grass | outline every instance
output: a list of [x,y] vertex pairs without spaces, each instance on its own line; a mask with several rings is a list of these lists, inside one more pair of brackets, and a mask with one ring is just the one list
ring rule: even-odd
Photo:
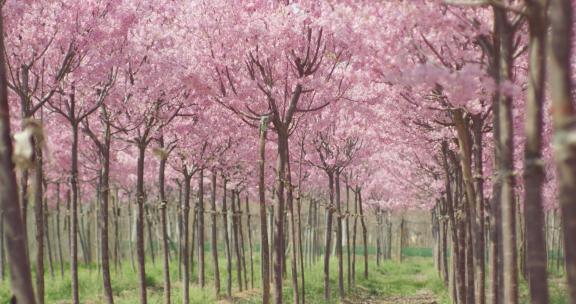
[[[372,260],[369,264],[369,279],[363,279],[363,261],[361,257],[357,257],[357,272],[356,286],[346,292],[352,297],[401,295],[414,293],[421,289],[428,289],[441,295],[444,293],[442,283],[435,277],[432,260],[420,257],[408,258],[404,264],[387,261],[378,267]],[[306,286],[306,299],[308,303],[338,303],[337,274],[337,266],[336,259],[331,259],[331,266],[330,287],[332,302],[324,301],[323,296],[324,290],[322,265],[321,261],[306,268],[305,274]],[[128,261],[123,264],[119,271],[112,270],[112,280],[115,303],[135,303],[138,299],[139,293],[137,275]],[[80,265],[79,276],[81,303],[103,303],[101,276],[95,265]],[[46,277],[46,303],[70,303],[71,293],[71,282],[67,268],[62,278],[57,271],[53,279],[48,273]],[[213,286],[213,269],[209,258],[207,270],[207,280],[209,286],[201,289],[197,284],[196,268],[191,276],[190,297],[190,303],[213,303],[217,301]],[[156,264],[148,263],[146,269],[147,273],[148,293],[149,303],[162,303],[163,291],[163,276],[161,263],[157,259]],[[236,274],[233,270],[233,281],[234,303],[260,303],[259,287],[260,283],[258,260],[256,258],[255,273],[255,289],[250,292],[238,293]],[[171,265],[172,297],[172,303],[181,303],[182,286],[178,274],[177,265],[174,261]],[[10,294],[8,283],[0,284],[0,304],[8,303]],[[283,293],[288,304],[292,299],[292,291],[288,273]],[[226,275],[225,271],[226,261],[222,258],[220,265],[222,290],[226,289]],[[250,284],[250,274],[248,280]]]
[[[354,303],[360,303],[362,299],[373,298],[384,298],[394,296],[409,296],[425,291],[435,294],[439,304],[450,304],[447,290],[437,275],[431,258],[427,257],[429,250],[408,247],[404,252],[405,258],[403,263],[392,261],[384,261],[380,266],[376,265],[374,256],[370,257],[368,278],[363,278],[363,256],[357,255],[356,285],[348,290],[346,280],[347,274],[345,261],[345,282],[347,297]],[[338,303],[337,264],[335,259],[331,259],[330,274],[330,287],[331,301],[325,301],[323,297],[324,292],[322,263],[320,259],[317,263],[305,267],[305,292],[307,303]],[[112,266],[112,280],[115,303],[125,304],[138,302],[139,294],[137,272],[133,270],[129,260],[124,262],[116,272]],[[105,303],[102,294],[102,279],[96,265],[80,265],[79,278],[81,302],[90,304]],[[53,279],[47,271],[46,278],[46,303],[71,303],[71,282],[67,268],[63,278],[57,270]],[[216,297],[213,285],[214,274],[210,256],[206,255],[207,265],[206,274],[208,286],[202,289],[197,283],[197,264],[191,277],[190,296],[190,303],[213,303],[223,299]],[[149,303],[163,303],[163,276],[161,260],[157,258],[155,265],[149,259],[146,267]],[[233,303],[255,304],[260,302],[260,269],[257,254],[255,254],[254,279],[254,289],[240,293],[237,285],[236,266],[232,265]],[[563,275],[552,272],[550,276],[550,284],[551,304],[568,304]],[[171,261],[172,303],[182,302],[182,286],[178,274],[178,266],[176,261]],[[0,304],[9,303],[10,290],[8,282],[2,282],[0,286]],[[292,291],[289,269],[283,291],[285,303],[292,302]],[[226,260],[219,260],[222,291],[226,290]],[[526,282],[522,282],[520,286],[521,303],[528,303]],[[249,261],[247,261],[248,273],[250,268]],[[247,278],[250,284],[250,273]]]

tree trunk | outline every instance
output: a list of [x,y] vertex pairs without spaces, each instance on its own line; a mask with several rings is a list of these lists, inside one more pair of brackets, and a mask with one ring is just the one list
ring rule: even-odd
[[287,153],[288,143],[288,130],[285,130],[285,127],[283,123],[275,123],[275,125],[278,137],[278,152],[276,176],[276,185],[275,187],[277,211],[276,210],[274,237],[274,271],[273,275],[274,287],[274,304],[281,304],[283,300],[282,297],[282,284],[283,278],[285,253],[284,246],[284,223],[285,201],[286,166],[288,162],[289,157]]
[[145,153],[146,145],[141,142],[138,146],[139,155],[137,165],[137,181],[136,198],[137,206],[136,231],[136,251],[138,271],[140,294],[140,300],[141,304],[147,304],[147,298],[145,266],[144,228],[144,203],[145,199],[144,194],[144,171]]
[[[78,244],[77,240],[78,230],[78,209],[77,211],[78,200],[78,127],[77,123],[72,123],[73,143],[72,141],[71,184],[71,199],[70,240],[71,262],[72,289],[73,301],[74,304],[80,304],[79,296],[78,273],[78,250],[77,246]],[[72,110],[69,112],[74,113],[74,103],[72,100],[71,105]],[[74,99],[73,94],[71,99]]]
[[[518,275],[516,241],[516,219],[514,187],[515,183],[513,170],[514,170],[513,156],[514,157],[513,137],[512,114],[512,98],[501,94],[499,104],[499,116],[500,138],[496,140],[500,150],[500,175],[502,183],[501,197],[502,213],[503,268],[504,280],[503,284],[504,292],[504,296],[503,301],[508,304],[518,304]],[[499,33],[500,43],[500,78],[501,82],[512,80],[513,49],[512,45],[513,39],[513,30],[504,9],[500,8],[495,8],[495,22]]]
[[472,115],[473,126],[474,166],[475,173],[474,176],[476,192],[476,200],[473,207],[476,211],[475,217],[476,225],[475,249],[475,281],[477,285],[475,289],[476,293],[476,304],[486,304],[486,291],[485,252],[485,220],[484,193],[483,160],[483,121],[481,115]]
[[254,270],[253,249],[253,240],[252,235],[251,216],[249,207],[248,196],[247,194],[246,196],[245,203],[245,207],[247,216],[246,221],[248,237],[249,244],[250,266],[250,286],[253,290],[254,286]]
[[64,268],[63,253],[61,239],[61,235],[60,214],[60,206],[61,202],[60,195],[60,184],[58,181],[57,185],[56,196],[57,196],[56,200],[56,239],[57,243],[58,253],[60,268],[61,278],[64,278]]
[[189,304],[189,287],[190,283],[189,260],[189,223],[190,201],[190,191],[191,175],[188,175],[185,171],[183,179],[184,187],[183,193],[182,220],[182,242],[181,246],[182,258],[182,270],[183,297],[182,299],[184,304]]
[[261,247],[261,265],[262,287],[262,304],[268,304],[270,300],[270,281],[269,268],[270,270],[269,262],[270,260],[268,246],[268,230],[266,209],[265,184],[265,151],[268,117],[262,117],[260,124],[259,137],[259,201],[260,223]]
[[404,236],[405,226],[405,220],[403,216],[401,217],[399,228],[399,238],[398,255],[398,259],[401,264],[403,261],[403,253],[405,234]]
[[364,216],[362,201],[362,199],[361,188],[357,188],[358,196],[358,207],[360,214],[360,219],[362,227],[363,240],[364,248],[364,278],[367,279],[368,277],[368,245],[367,228]]
[[353,191],[354,195],[354,218],[353,229],[352,244],[353,248],[352,255],[352,274],[351,272],[352,279],[352,283],[354,286],[356,275],[355,277],[356,269],[356,249],[357,241],[356,243],[357,235],[358,211],[358,193],[355,192],[357,191]]
[[44,284],[44,232],[45,224],[44,226],[43,193],[43,164],[42,149],[39,145],[38,141],[34,139],[32,144],[35,148],[35,152],[34,160],[35,164],[34,177],[34,202],[36,237],[37,250],[36,253],[36,284],[37,300],[39,304],[43,304],[45,299]]
[[[290,241],[292,245],[291,250],[291,270],[293,294],[293,300],[295,304],[298,304],[300,301],[299,286],[297,268],[297,238],[296,234],[295,213],[293,195],[293,189],[291,181],[291,168],[289,160],[286,165],[286,177],[285,177],[287,184],[287,202],[289,210],[290,216],[289,220],[290,220],[289,226],[290,228]],[[285,153],[289,156],[289,150]],[[286,146],[286,150],[288,150],[288,146]]]
[[240,240],[238,228],[239,224],[239,213],[236,208],[236,202],[235,204],[237,193],[234,189],[231,192],[231,202],[232,224],[233,242],[236,258],[236,264],[237,278],[240,292],[243,290],[242,271],[242,265],[240,247]]
[[576,177],[576,143],[571,135],[574,131],[574,109],[572,97],[571,64],[573,25],[573,11],[572,2],[568,0],[550,0],[550,19],[551,29],[548,49],[549,53],[549,70],[553,111],[555,151],[559,182],[559,199],[562,216],[562,224],[564,239],[564,245],[569,297],[572,303],[576,303],[576,243],[574,239],[576,232]]
[[242,268],[244,280],[244,289],[248,289],[247,267],[246,262],[246,253],[245,244],[244,231],[242,217],[243,214],[241,204],[241,197],[240,192],[237,192],[236,203],[237,204],[238,218],[237,222],[238,222],[239,237],[241,253]]
[[204,187],[203,183],[204,179],[204,170],[200,168],[199,172],[198,193],[199,198],[198,205],[198,239],[199,261],[199,283],[201,287],[205,287],[205,255],[204,246],[205,242],[204,216]]
[[[35,303],[30,267],[27,256],[25,229],[25,222],[19,209],[18,190],[12,157],[13,151],[10,130],[10,121],[7,91],[7,83],[5,61],[6,50],[4,44],[3,35],[0,39],[0,157],[0,209],[4,218],[5,229],[4,234],[6,241],[8,261],[10,266],[11,282],[11,289],[14,296],[13,303]],[[3,18],[0,12],[0,34],[4,34],[3,27]]]
[[151,214],[149,206],[145,206],[145,213],[146,225],[148,237],[149,249],[152,262],[153,265],[155,265],[155,249],[153,239],[153,232],[152,234],[153,228],[153,223],[154,225],[153,218],[153,214]]
[[[458,223],[456,216],[455,203],[454,198],[455,198],[452,186],[453,180],[450,170],[448,159],[452,152],[448,150],[448,144],[445,140],[442,144],[442,157],[445,180],[445,199],[446,208],[450,225],[451,237],[451,245],[452,253],[451,257],[452,261],[453,287],[453,299],[457,304],[465,304],[466,300],[464,296],[465,292],[465,283],[464,270],[461,266],[461,243],[459,242]],[[454,292],[457,296],[454,297]]]
[[336,248],[338,260],[338,282],[339,294],[340,300],[343,300],[345,295],[344,280],[343,248],[342,244],[343,242],[343,238],[342,233],[343,229],[342,224],[342,213],[340,193],[340,171],[337,171],[335,175],[335,190],[336,212],[337,216],[336,218],[337,222],[336,241]]
[[[170,259],[168,239],[167,214],[167,203],[165,192],[165,171],[167,159],[167,155],[162,155],[159,165],[158,186],[160,205],[160,214],[162,239],[163,261],[163,272],[164,282],[163,286],[164,290],[164,304],[171,304],[171,298],[170,265]],[[162,135],[160,138],[160,144],[161,148],[164,148],[164,141]]]
[[105,140],[103,147],[102,164],[101,197],[100,220],[101,248],[102,269],[104,293],[108,304],[114,304],[111,282],[110,269],[110,259],[108,225],[109,202],[110,194],[110,185],[109,181],[110,169],[110,149],[111,143],[110,126],[107,124],[104,138]]
[[346,237],[347,259],[347,282],[348,290],[350,291],[352,287],[351,266],[351,250],[350,245],[351,247],[350,238],[350,220],[349,222],[350,214],[350,193],[348,184],[347,181],[345,185],[346,189],[346,218],[345,222],[346,230]]
[[218,255],[217,232],[217,225],[216,192],[217,187],[216,182],[217,176],[216,169],[214,168],[212,169],[211,184],[212,189],[211,194],[211,218],[212,222],[211,229],[211,251],[213,260],[214,268],[214,276],[216,296],[220,293],[220,275],[218,261]]
[[325,238],[324,261],[323,267],[324,275],[324,298],[327,302],[330,298],[330,293],[329,270],[330,252],[332,237],[332,215],[334,204],[334,177],[332,171],[327,171],[328,178],[329,184],[329,205],[326,210],[326,231]]
[[223,225],[224,237],[225,243],[225,247],[227,263],[226,267],[227,271],[227,296],[230,297],[232,296],[232,261],[230,244],[228,220],[227,197],[227,181],[225,177],[223,177],[223,192],[222,203]]
[[44,213],[44,225],[45,237],[48,259],[51,278],[54,279],[54,266],[51,242],[50,236],[49,221],[48,202],[47,197],[44,197],[44,207],[43,205]]
[[131,193],[129,193],[128,196],[128,219],[127,217],[128,225],[128,232],[129,234],[128,239],[130,256],[131,266],[133,271],[136,271],[134,255],[133,240],[134,233],[133,232],[132,206]]

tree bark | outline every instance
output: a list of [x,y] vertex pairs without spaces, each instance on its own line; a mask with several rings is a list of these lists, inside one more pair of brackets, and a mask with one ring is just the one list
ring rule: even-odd
[[[504,278],[503,286],[504,292],[504,296],[503,301],[508,304],[518,304],[518,276],[516,234],[516,207],[514,191],[515,182],[514,175],[514,163],[513,159],[514,155],[513,138],[512,113],[512,99],[510,96],[500,95],[498,119],[500,124],[500,137],[497,142],[500,149],[500,176],[502,183],[501,197],[502,213],[503,270]],[[512,80],[513,49],[513,29],[503,8],[494,8],[495,16],[495,22],[499,33],[500,43],[500,83]]]
[[49,223],[50,217],[49,218],[50,213],[48,211],[48,201],[46,196],[44,196],[44,204],[43,208],[44,212],[44,225],[45,237],[48,259],[51,278],[54,279],[54,266],[52,249],[50,235]]
[[259,134],[259,201],[260,223],[261,247],[261,263],[262,291],[262,304],[268,304],[270,300],[270,278],[269,271],[270,267],[269,264],[270,258],[269,256],[267,214],[266,210],[265,183],[265,152],[268,118],[267,116],[261,118]]
[[360,214],[360,218],[362,229],[363,238],[364,250],[364,278],[367,279],[368,277],[368,245],[367,228],[364,215],[362,201],[362,197],[361,188],[357,188],[358,196],[358,207]]
[[199,261],[199,283],[201,287],[205,287],[205,255],[204,246],[205,242],[204,215],[204,187],[203,183],[204,177],[204,170],[200,168],[199,172],[198,191],[198,228],[198,239]]
[[240,238],[238,229],[239,223],[239,213],[236,208],[236,203],[237,190],[231,190],[231,202],[232,224],[233,242],[236,258],[236,265],[237,277],[239,289],[241,291],[243,290],[242,269],[242,265],[240,247]]
[[39,304],[43,304],[45,299],[44,282],[44,234],[45,232],[43,203],[43,165],[42,148],[39,146],[38,139],[33,139],[32,144],[35,149],[34,161],[35,165],[34,176],[34,204],[36,236],[37,251],[36,252],[36,283],[37,301]]
[[181,246],[182,258],[182,270],[183,297],[182,299],[184,304],[189,304],[189,287],[190,283],[189,260],[189,223],[190,201],[190,191],[191,176],[185,170],[183,178],[183,183],[184,191],[183,189],[182,222],[182,242]]
[[[3,36],[0,39],[0,209],[4,218],[5,229],[4,234],[6,240],[8,261],[10,266],[11,282],[11,289],[14,296],[13,302],[18,303],[35,303],[30,267],[27,257],[25,229],[24,226],[25,223],[20,212],[18,201],[18,190],[12,157],[13,152],[10,131],[10,120],[8,100],[5,56],[6,52]],[[3,25],[3,18],[0,12],[0,34],[4,34]]]
[[227,262],[226,266],[227,272],[227,296],[230,297],[232,296],[232,261],[230,244],[228,219],[227,198],[227,181],[225,177],[223,177],[223,187],[222,208],[223,222],[223,226],[225,245],[226,256]]
[[325,238],[324,261],[323,267],[324,275],[324,298],[327,302],[330,298],[330,294],[329,271],[330,252],[332,237],[332,214],[334,206],[334,175],[332,171],[327,171],[328,178],[329,184],[329,205],[326,210],[326,231]]
[[346,237],[347,259],[347,282],[348,290],[350,291],[352,287],[351,266],[351,250],[350,245],[351,247],[350,236],[350,196],[348,183],[347,180],[345,184],[346,198],[346,218],[345,222],[346,230]]
[[147,292],[145,268],[145,258],[144,235],[144,204],[145,200],[144,193],[144,171],[145,153],[146,145],[143,143],[138,143],[138,150],[139,154],[137,164],[137,181],[136,198],[137,206],[136,229],[136,252],[137,260],[140,296],[140,300],[141,304],[147,304]]
[[61,235],[60,214],[60,206],[61,202],[60,195],[60,184],[59,182],[55,185],[57,185],[56,196],[57,196],[56,201],[56,239],[57,243],[58,253],[60,268],[61,278],[64,278],[64,268],[63,253],[61,239]]
[[282,287],[285,255],[284,244],[285,237],[284,230],[285,195],[286,171],[286,167],[289,158],[287,154],[288,142],[288,130],[286,130],[284,123],[275,120],[275,126],[278,138],[278,151],[275,193],[276,193],[276,204],[278,209],[276,211],[274,237],[274,271],[273,275],[274,289],[274,304],[281,304],[283,300],[282,297]]
[[[73,121],[72,126],[73,140],[72,144],[71,181],[71,195],[70,232],[70,236],[71,266],[72,288],[73,304],[80,304],[79,296],[78,273],[78,250],[77,246],[78,244],[77,240],[78,230],[78,212],[77,208],[79,195],[78,190],[78,124]],[[71,101],[71,108],[70,112],[74,114],[74,101]],[[74,100],[74,95],[72,95],[70,100]]]
[[211,229],[211,251],[213,260],[214,268],[214,276],[216,295],[219,295],[220,291],[220,275],[218,261],[218,255],[217,232],[217,225],[216,192],[217,186],[216,188],[217,173],[215,168],[213,168],[211,178],[211,185],[212,189],[211,194],[211,218],[212,222]]
[[473,138],[474,168],[475,172],[474,176],[476,192],[476,200],[473,207],[476,211],[475,218],[477,228],[475,242],[475,281],[477,285],[475,289],[476,293],[476,304],[486,304],[486,286],[485,255],[485,211],[483,165],[483,126],[484,122],[481,114],[472,115],[473,129]]
[[528,22],[529,26],[529,76],[526,106],[525,127],[526,141],[524,151],[524,221],[526,245],[526,261],[531,304],[547,304],[549,300],[548,292],[545,230],[544,212],[542,198],[542,191],[545,175],[542,157],[542,138],[543,122],[542,109],[544,100],[545,68],[546,53],[545,48],[547,28],[546,23],[546,0],[528,0],[526,3],[529,14]]
[[100,220],[101,247],[102,269],[104,293],[108,304],[114,304],[111,282],[110,269],[109,232],[108,234],[109,226],[108,216],[109,210],[110,185],[109,181],[110,169],[110,150],[111,142],[110,125],[107,123],[104,138],[104,143],[102,147],[102,164],[101,197]]
[[564,245],[569,297],[572,303],[576,303],[576,243],[573,238],[576,234],[576,184],[576,143],[573,138],[574,126],[574,109],[572,97],[571,63],[573,26],[573,11],[572,2],[568,0],[553,0],[549,1],[550,9],[550,17],[551,30],[548,48],[549,52],[549,75],[553,112],[555,151],[559,182],[559,199],[562,216],[562,224],[564,239]]
[[336,236],[336,248],[338,260],[338,282],[339,294],[340,300],[343,300],[345,295],[344,280],[343,248],[342,244],[343,240],[342,231],[343,231],[342,222],[342,213],[340,193],[340,171],[337,170],[335,176],[335,190],[336,212],[337,227]]
[[[293,300],[295,304],[300,303],[300,298],[298,277],[297,266],[297,250],[298,248],[296,232],[295,213],[293,194],[293,187],[291,181],[291,168],[290,163],[291,162],[287,161],[286,168],[286,177],[285,177],[287,184],[287,202],[289,210],[290,216],[289,221],[290,232],[291,252],[291,270],[293,294]],[[289,155],[288,144],[286,147],[286,154]]]
[[253,244],[251,220],[251,216],[250,212],[248,199],[248,195],[246,195],[245,203],[245,207],[247,216],[246,220],[248,237],[249,246],[250,264],[250,285],[253,290],[254,287],[254,270],[253,249]]
[[[162,237],[163,261],[163,270],[164,282],[163,286],[164,290],[164,304],[171,304],[171,298],[170,265],[170,259],[168,239],[167,214],[167,203],[165,192],[165,171],[167,159],[167,155],[161,155],[159,166],[158,185],[160,204],[160,213]],[[164,141],[162,135],[160,138],[160,145],[163,150],[164,148]]]
[[357,192],[353,190],[354,196],[354,216],[353,229],[352,244],[353,248],[352,255],[352,269],[351,273],[352,279],[352,283],[354,286],[356,275],[355,277],[356,271],[356,249],[357,241],[356,243],[357,235],[358,211],[358,194]]

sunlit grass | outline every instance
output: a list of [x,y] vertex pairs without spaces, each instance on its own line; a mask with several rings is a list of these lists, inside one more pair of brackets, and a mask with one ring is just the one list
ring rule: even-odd
[[[410,296],[422,292],[427,292],[435,295],[439,304],[450,304],[447,289],[437,275],[432,259],[427,257],[407,257],[402,264],[395,261],[384,261],[377,267],[374,256],[369,257],[369,278],[363,278],[363,255],[356,255],[356,284],[349,289],[347,283],[347,266],[344,262],[346,295],[349,299],[384,298],[392,296]],[[323,272],[322,259],[312,265],[305,266],[305,294],[307,303],[338,303],[337,260],[332,257],[330,268],[330,288],[331,300],[327,302],[324,298]],[[226,260],[222,258],[219,261],[220,269],[221,293],[217,298],[213,284],[214,274],[211,256],[206,254],[207,263],[206,274],[207,287],[202,288],[198,285],[197,262],[191,275],[190,296],[190,303],[212,303],[225,299],[226,283]],[[112,285],[116,303],[125,304],[139,302],[138,274],[132,267],[130,260],[125,260],[118,270],[112,264]],[[81,303],[104,303],[101,273],[96,265],[81,265],[79,273]],[[71,285],[69,269],[65,269],[65,277],[60,276],[59,268],[55,268],[55,277],[46,272],[46,303],[71,303]],[[260,303],[260,270],[258,254],[254,253],[254,289],[240,293],[237,283],[235,259],[232,266],[233,298],[230,302],[251,304]],[[163,303],[163,273],[161,260],[158,256],[154,265],[148,257],[146,266],[149,303]],[[551,304],[568,304],[564,278],[560,273],[551,273],[550,282]],[[177,260],[171,262],[172,303],[182,302],[182,283],[179,277]],[[290,268],[288,268],[283,291],[285,303],[291,303],[293,294],[291,285]],[[9,303],[9,282],[2,282],[0,286],[0,304]],[[522,281],[520,290],[522,303],[528,303],[526,283]],[[247,259],[248,281],[250,287],[250,265]],[[286,263],[290,266],[289,258]]]

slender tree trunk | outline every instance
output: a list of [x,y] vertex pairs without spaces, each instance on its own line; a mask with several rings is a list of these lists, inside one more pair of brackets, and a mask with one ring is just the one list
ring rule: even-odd
[[231,202],[232,224],[233,242],[236,258],[236,264],[237,278],[240,292],[243,290],[242,271],[242,267],[240,247],[240,241],[238,228],[239,224],[238,217],[239,213],[236,208],[236,202],[235,204],[237,193],[235,190],[231,190]]
[[[462,258],[461,255],[462,249],[460,248],[462,244],[459,242],[458,223],[456,216],[455,199],[456,197],[452,188],[453,180],[450,169],[448,158],[451,153],[448,149],[448,143],[444,141],[442,144],[442,148],[443,166],[445,178],[445,195],[446,199],[445,202],[447,209],[448,217],[450,225],[451,237],[451,247],[452,253],[451,257],[452,261],[453,286],[454,290],[453,295],[453,299],[457,304],[466,304],[466,298],[464,297],[465,291],[465,285],[464,268],[461,267],[461,262]],[[457,296],[454,297],[454,292]]]
[[246,261],[246,250],[245,245],[244,230],[242,218],[243,213],[242,211],[241,198],[241,194],[238,190],[236,204],[237,204],[236,208],[238,212],[238,225],[239,243],[241,258],[241,262],[244,286],[246,290],[249,288],[248,285],[247,268]]
[[139,155],[137,165],[137,181],[136,198],[137,206],[136,229],[136,251],[138,271],[140,294],[140,300],[141,304],[147,304],[147,292],[145,268],[144,224],[144,203],[145,199],[144,194],[144,171],[145,153],[146,145],[141,142],[138,146]]
[[182,270],[183,297],[182,299],[184,304],[189,304],[189,287],[190,283],[189,260],[189,223],[190,201],[190,191],[191,175],[188,175],[185,171],[183,181],[184,185],[183,196],[183,204],[182,208],[183,212],[182,217],[182,246],[181,252],[182,252]]
[[45,295],[44,288],[44,232],[45,224],[44,226],[43,193],[43,164],[42,149],[39,145],[38,141],[34,139],[32,144],[35,149],[35,153],[34,160],[35,164],[34,177],[34,203],[36,234],[36,242],[37,246],[36,257],[36,284],[37,300],[39,304],[43,304]]
[[199,283],[201,287],[205,287],[205,255],[204,246],[205,242],[204,215],[204,187],[203,183],[204,179],[204,170],[200,168],[199,175],[198,194],[199,198],[198,205],[198,239],[199,261]]
[[[501,197],[502,215],[503,268],[504,280],[503,284],[504,294],[503,301],[508,304],[518,304],[518,275],[516,241],[516,220],[514,186],[515,184],[513,172],[514,168],[513,155],[514,157],[513,137],[512,114],[512,99],[508,96],[500,95],[499,107],[500,137],[497,143],[500,149],[500,175],[502,183]],[[500,8],[495,8],[495,22],[499,32],[500,44],[500,81],[512,80],[513,49],[512,45],[513,39],[513,30],[504,9]]]
[[4,230],[4,217],[3,212],[0,208],[0,283],[4,283],[6,279],[5,274],[5,261]]
[[[291,272],[292,278],[293,296],[293,300],[295,304],[301,303],[300,302],[299,285],[298,281],[297,264],[297,238],[296,234],[295,213],[293,195],[293,189],[291,181],[291,168],[289,160],[286,165],[286,176],[285,178],[287,182],[287,202],[289,210],[290,216],[290,232],[290,241],[292,245],[291,250]],[[289,156],[289,150],[285,153]],[[286,146],[287,151],[289,146]]]
[[[170,259],[168,238],[167,215],[167,204],[168,204],[165,193],[165,169],[168,155],[161,155],[159,166],[158,185],[160,204],[160,212],[162,240],[163,257],[164,295],[164,304],[171,304],[171,298],[170,265]],[[160,144],[161,148],[164,148],[164,140],[162,136],[160,138]]]
[[357,235],[358,211],[358,193],[355,192],[357,191],[353,191],[354,195],[354,218],[353,229],[352,244],[353,248],[352,255],[352,283],[354,286],[356,275],[355,277],[356,271],[356,251],[357,241],[356,243]]
[[[77,240],[78,230],[78,212],[77,208],[78,202],[78,138],[78,124],[73,122],[72,125],[73,140],[72,145],[71,180],[71,195],[70,232],[71,269],[72,283],[72,288],[73,304],[80,304],[79,296],[78,273],[78,250],[77,246],[78,244]],[[72,100],[71,107],[74,108],[74,103]],[[70,112],[75,113],[73,109]],[[71,99],[74,99],[73,94]]]
[[553,111],[555,151],[559,182],[559,199],[562,216],[562,224],[564,239],[564,244],[568,291],[571,303],[576,303],[576,243],[574,239],[576,232],[576,182],[576,144],[571,135],[574,131],[574,109],[572,97],[571,63],[573,28],[573,11],[572,2],[568,0],[550,0],[550,19],[551,29],[548,49],[549,53],[549,70]]
[[133,219],[131,193],[129,193],[128,198],[128,219],[127,217],[128,225],[128,231],[129,235],[128,238],[131,266],[133,271],[136,271],[135,261],[134,257],[133,238],[134,238],[133,227]]
[[54,267],[52,249],[50,236],[49,221],[48,202],[46,196],[44,199],[44,224],[45,238],[48,257],[49,267],[52,280],[53,278],[54,280]]
[[543,125],[542,108],[544,100],[545,70],[546,53],[545,48],[547,28],[546,23],[546,0],[528,0],[526,2],[530,17],[528,18],[529,30],[529,76],[526,107],[525,128],[526,140],[524,152],[524,187],[525,191],[524,198],[524,221],[526,245],[526,262],[531,304],[546,304],[549,300],[548,292],[545,229],[545,218],[542,199],[542,189],[545,176],[542,157],[542,135]]
[[367,279],[368,277],[368,247],[367,228],[366,224],[363,210],[362,199],[361,188],[357,188],[358,196],[358,207],[360,215],[360,219],[362,227],[363,240],[364,248],[364,278]]
[[260,223],[261,247],[261,264],[262,290],[262,304],[268,304],[270,301],[270,279],[269,270],[270,268],[269,263],[270,259],[268,247],[268,230],[266,209],[265,184],[265,148],[267,131],[268,117],[267,116],[261,118],[259,134],[259,201]]
[[452,110],[453,120],[456,126],[461,157],[460,158],[461,162],[460,167],[462,171],[462,175],[465,188],[466,198],[464,201],[464,217],[463,221],[466,228],[466,250],[467,288],[467,302],[471,304],[476,300],[480,298],[480,290],[475,298],[474,269],[477,273],[481,272],[480,267],[480,263],[477,258],[474,258],[474,252],[480,250],[477,238],[481,233],[475,210],[475,205],[477,201],[475,188],[473,183],[471,153],[471,146],[469,132],[469,125],[468,120],[464,118],[462,109]]
[[238,214],[238,218],[237,223],[238,221],[239,240],[241,252],[242,269],[243,273],[244,281],[244,289],[248,289],[247,269],[246,260],[245,240],[244,235],[244,231],[242,217],[243,214],[241,204],[241,196],[239,190],[237,193],[236,201]]
[[[302,229],[301,198],[301,193],[299,192],[298,196],[296,202],[297,202],[298,230],[298,244],[300,264],[301,289],[302,299],[302,304],[305,304],[305,279],[304,262],[304,258],[302,238]],[[301,184],[298,189],[301,190]]]
[[211,229],[211,251],[213,260],[214,268],[214,276],[216,296],[220,294],[220,275],[218,261],[218,254],[217,231],[217,220],[216,197],[216,191],[217,187],[216,183],[217,177],[217,173],[215,168],[213,168],[211,178],[211,218],[212,222]]
[[111,282],[110,269],[110,256],[108,230],[109,230],[108,219],[109,208],[110,188],[109,178],[110,172],[110,149],[111,143],[110,128],[107,124],[104,138],[105,141],[103,146],[102,165],[101,197],[100,220],[101,247],[102,269],[104,293],[108,304],[114,304]]
[[471,117],[473,121],[474,159],[476,198],[475,206],[476,212],[475,220],[477,228],[475,240],[475,272],[476,276],[475,280],[476,284],[476,304],[486,304],[486,290],[485,253],[485,209],[484,205],[485,201],[484,196],[483,157],[483,121],[481,115],[475,115]]
[[223,224],[225,247],[227,263],[226,267],[227,271],[227,296],[230,297],[232,296],[232,261],[230,244],[228,220],[227,197],[227,181],[223,176],[223,191],[222,204]]
[[339,294],[340,300],[343,300],[345,295],[344,280],[344,275],[343,252],[343,245],[342,247],[343,239],[342,234],[343,230],[342,223],[342,213],[340,191],[340,172],[341,171],[337,170],[335,176],[335,190],[336,212],[337,216],[336,218],[337,222],[336,241],[336,248],[338,260],[338,282]]
[[152,262],[153,265],[155,265],[155,249],[153,239],[153,232],[152,234],[153,228],[153,223],[154,225],[153,218],[153,214],[151,214],[149,206],[145,206],[145,213],[146,225],[148,237],[149,249]]
[[57,185],[56,196],[57,196],[56,200],[56,239],[57,243],[58,253],[60,268],[61,278],[64,278],[64,268],[63,253],[61,239],[61,235],[60,214],[60,206],[61,202],[60,195],[60,184],[58,181]]
[[[27,258],[25,221],[19,209],[18,190],[12,157],[13,151],[10,130],[10,115],[8,101],[6,70],[5,57],[6,52],[3,35],[0,38],[0,156],[0,209],[4,218],[5,229],[4,234],[6,241],[8,261],[10,266],[11,282],[11,289],[14,297],[12,303],[24,303],[35,304],[30,267],[29,262]],[[0,34],[4,34],[3,27],[3,18],[0,11]]]
[[403,253],[405,234],[405,221],[404,216],[402,216],[399,226],[399,238],[398,255],[398,259],[401,264],[403,261]]
[[334,176],[332,171],[327,171],[328,178],[329,182],[329,205],[326,211],[326,227],[324,257],[324,298],[327,302],[330,298],[330,293],[329,270],[330,252],[332,237],[332,215],[334,204]]
[[276,210],[274,237],[274,271],[273,275],[274,289],[274,304],[281,304],[283,300],[282,297],[282,285],[283,279],[285,254],[284,245],[284,223],[285,201],[286,166],[289,158],[287,154],[288,142],[288,132],[282,122],[275,122],[275,125],[278,137],[278,152],[276,176],[276,185],[275,187],[277,211]]
[[347,181],[345,185],[346,189],[346,218],[345,222],[346,230],[346,237],[347,259],[347,282],[348,290],[350,291],[352,287],[351,266],[351,252],[350,245],[351,247],[350,238],[350,223],[349,219],[350,215],[350,193],[348,184]]
[[178,250],[178,277],[182,278],[183,277],[182,272],[182,259],[183,253],[182,255],[183,243],[183,208],[184,204],[183,199],[183,191],[182,186],[179,182],[178,184],[179,192],[179,200],[178,204],[179,208],[177,213],[178,221],[178,239],[179,243]]
[[249,245],[250,265],[250,286],[253,290],[254,286],[254,271],[253,250],[253,244],[251,220],[251,216],[249,206],[248,195],[246,195],[245,203],[245,207],[247,216],[246,221],[248,236]]

